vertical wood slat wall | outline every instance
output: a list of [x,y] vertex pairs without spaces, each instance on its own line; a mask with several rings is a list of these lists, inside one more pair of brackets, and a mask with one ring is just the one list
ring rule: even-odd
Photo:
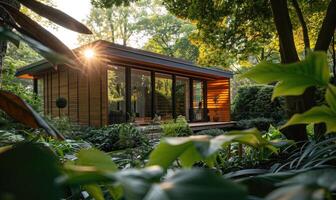
[[[207,97],[207,104],[209,112],[210,121],[216,121],[214,120],[217,116],[219,121],[223,122],[230,121],[230,79],[221,79],[223,80],[208,81],[207,84],[207,90],[208,88]],[[216,96],[218,96],[217,105],[214,100]]]
[[[49,71],[39,78],[43,78],[44,82],[44,104],[45,114],[54,117],[68,116],[71,121],[77,123],[84,125],[96,126],[97,127],[107,125],[107,72],[105,68],[97,71],[91,71],[89,77],[78,71],[69,68],[59,67],[57,71]],[[67,107],[60,109],[56,107],[56,99],[61,96],[67,100]]]

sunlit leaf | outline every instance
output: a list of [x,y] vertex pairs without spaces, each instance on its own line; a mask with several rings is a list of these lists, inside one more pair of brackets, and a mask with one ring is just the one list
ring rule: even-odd
[[12,42],[16,45],[18,45],[20,41],[22,41],[26,43],[33,49],[46,59],[53,64],[58,65],[56,64],[60,64],[77,65],[72,60],[64,56],[57,53],[45,46],[33,39],[29,37],[24,35],[20,35],[11,31],[8,29],[1,27],[0,28],[0,40],[7,40]]
[[327,86],[329,82],[330,77],[328,63],[326,54],[322,52],[312,52],[306,59],[300,62],[291,64],[274,64],[263,62],[254,67],[240,77],[250,78],[260,83],[266,84],[271,83],[278,82],[274,89],[272,98],[280,96],[299,95],[303,94],[305,90],[309,87],[314,86]]
[[84,188],[90,195],[91,196],[96,200],[105,200],[104,195],[100,187],[96,184],[93,184],[89,185],[85,185]]
[[44,129],[47,134],[56,138],[60,139],[64,139],[64,136],[58,132],[55,128],[47,123],[37,112],[33,110],[33,108],[23,100],[19,97],[11,92],[0,90],[0,110],[4,111],[4,112],[17,121],[29,127],[34,128],[40,128]]
[[88,34],[92,34],[92,33],[87,27],[70,16],[59,10],[51,7],[40,2],[33,0],[19,0],[20,3],[32,10],[38,14],[62,26],[71,30],[81,33]]
[[327,133],[334,132],[336,131],[336,113],[331,110],[332,109],[327,106],[322,106],[314,107],[306,112],[302,114],[295,114],[283,127],[283,128],[291,125],[298,124],[322,123],[326,123],[327,129]]
[[89,166],[94,167],[99,171],[104,171],[113,172],[118,171],[118,169],[117,165],[113,162],[111,157],[108,155],[98,150],[94,149],[84,149],[80,151],[79,151],[77,155],[77,157],[76,164],[82,166]]
[[182,166],[187,167],[191,167],[195,162],[200,161],[204,161],[211,166],[215,160],[217,154],[219,150],[234,142],[236,142],[252,146],[257,148],[261,147],[265,147],[275,152],[277,150],[270,142],[265,139],[261,137],[261,133],[256,129],[249,129],[251,130],[239,131],[232,131],[223,135],[218,136],[214,138],[207,136],[193,136],[181,138],[163,138],[159,144],[152,152],[149,159],[148,165],[158,165],[166,169],[173,164],[174,161],[178,159],[181,161]]
[[[15,8],[9,5],[4,2],[0,2],[0,5],[5,8],[9,15],[14,19],[15,23],[10,25],[13,27],[20,33],[31,38],[56,52],[71,60],[75,64],[71,66],[68,62],[69,66],[77,69],[81,65],[75,54],[64,44],[56,37],[47,30],[24,14]],[[17,27],[16,23],[19,25]]]

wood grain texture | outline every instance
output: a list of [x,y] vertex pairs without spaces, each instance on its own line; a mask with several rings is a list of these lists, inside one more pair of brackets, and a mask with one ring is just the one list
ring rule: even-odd
[[59,69],[59,76],[60,82],[59,80],[60,87],[59,85],[60,92],[59,96],[67,100],[67,104],[65,108],[60,109],[60,116],[69,116],[68,109],[69,104],[68,93],[68,84],[67,69],[62,67],[62,68]]
[[[230,121],[230,80],[228,79],[221,79],[223,80],[208,81],[207,104],[208,110],[209,108],[209,113],[210,121],[216,121],[216,117],[218,121],[220,121],[225,122]],[[215,102],[215,98],[217,98],[217,102]]]
[[83,73],[79,73],[78,89],[79,109],[79,124],[85,125],[89,125],[89,104],[88,97],[89,93],[88,84],[88,76],[84,75]]
[[102,88],[101,89],[101,93],[102,113],[101,120],[102,118],[102,126],[104,126],[108,125],[108,105],[107,88],[107,70],[106,68],[102,68],[101,71],[101,84]]
[[100,80],[101,73],[100,75],[100,70],[92,69],[91,69],[89,73],[89,81],[90,92],[89,90],[90,95],[90,99],[89,103],[90,109],[89,108],[90,114],[90,126],[99,127],[101,124],[101,114],[102,116],[101,107],[101,97],[100,82],[101,78]]
[[78,74],[77,71],[73,70],[74,69],[69,69],[69,102],[68,100],[69,106],[69,117],[72,122],[78,122],[78,105],[77,84],[77,78]]

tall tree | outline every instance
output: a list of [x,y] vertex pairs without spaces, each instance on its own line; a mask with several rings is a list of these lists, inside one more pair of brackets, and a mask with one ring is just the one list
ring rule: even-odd
[[84,22],[92,31],[94,35],[88,36],[81,35],[78,39],[79,43],[84,44],[100,39],[106,40],[124,45],[129,45],[131,37],[140,32],[138,24],[144,16],[148,16],[148,12],[152,12],[147,8],[149,7],[148,0],[143,0],[136,3],[132,4],[128,6],[112,6],[111,8],[107,8],[93,7],[91,10],[87,20]]
[[191,61],[196,62],[198,57],[198,48],[192,44],[189,38],[192,33],[196,28],[195,26],[172,15],[167,13],[165,14],[154,14],[144,18],[139,22],[139,26],[144,35],[149,36],[149,41],[144,45],[144,49],[154,52],[170,56],[180,58]]

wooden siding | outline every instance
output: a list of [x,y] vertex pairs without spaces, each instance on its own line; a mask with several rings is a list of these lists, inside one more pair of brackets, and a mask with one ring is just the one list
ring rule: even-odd
[[51,74],[51,80],[52,84],[51,89],[51,116],[54,117],[59,117],[60,112],[56,105],[56,101],[59,96],[59,87],[58,72],[56,71]]
[[[209,110],[209,113],[210,121],[218,121],[225,122],[230,121],[230,80],[228,79],[221,79],[223,80],[208,81],[207,84],[208,82],[207,89],[208,87],[207,96],[207,106]],[[217,97],[218,98],[217,103],[215,103],[215,97]]]
[[100,89],[101,85],[100,70],[93,69],[88,73],[90,74],[89,79],[89,107],[90,105],[89,114],[89,124],[90,126],[94,126],[96,127],[101,126],[101,121],[102,112],[101,108],[102,104],[101,97],[101,91]]
[[59,70],[59,92],[60,90],[59,96],[67,100],[67,106],[64,108],[60,109],[60,115],[61,117],[65,116],[69,116],[68,109],[69,102],[68,95],[68,80],[67,69],[62,68],[62,69]]
[[78,89],[79,102],[78,100],[79,106],[78,104],[79,112],[78,110],[79,116],[79,123],[85,125],[89,125],[89,99],[88,94],[89,96],[88,80],[88,76],[82,73],[79,73]]
[[78,85],[78,72],[74,70],[70,69],[68,69],[68,74],[69,78],[68,82],[69,84],[68,89],[69,87],[69,92],[68,96],[69,100],[68,102],[69,106],[69,117],[72,122],[79,122],[78,115],[78,89],[77,91]]
[[108,125],[108,108],[107,85],[107,70],[106,68],[102,68],[101,71],[101,89],[102,97],[101,101],[102,107],[102,121],[101,123],[104,127],[104,125]]

